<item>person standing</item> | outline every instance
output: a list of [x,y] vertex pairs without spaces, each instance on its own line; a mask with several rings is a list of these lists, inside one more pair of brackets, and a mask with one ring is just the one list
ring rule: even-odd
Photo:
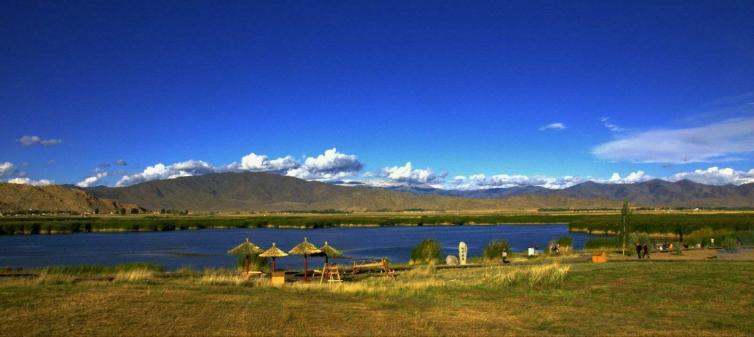
[[642,259],[642,246],[640,242],[638,241],[635,243],[635,247],[638,259]]
[[646,242],[643,246],[643,256],[648,259],[650,258],[649,253],[649,247],[647,243]]

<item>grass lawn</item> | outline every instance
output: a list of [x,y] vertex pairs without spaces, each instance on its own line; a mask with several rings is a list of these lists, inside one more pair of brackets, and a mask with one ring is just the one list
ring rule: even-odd
[[562,282],[534,285],[521,281],[505,285],[488,283],[489,277],[529,267],[495,267],[468,269],[414,271],[399,275],[396,281],[375,277],[338,286],[301,285],[284,287],[221,285],[206,284],[189,277],[153,277],[131,282],[121,281],[46,282],[12,279],[0,280],[0,335],[7,336],[161,336],[326,335],[349,336],[390,335],[654,335],[754,335],[754,262],[704,261],[640,262],[626,261],[603,264],[577,263],[566,265],[570,270]]

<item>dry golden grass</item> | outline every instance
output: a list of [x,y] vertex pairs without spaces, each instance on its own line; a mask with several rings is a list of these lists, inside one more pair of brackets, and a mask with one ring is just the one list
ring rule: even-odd
[[[749,262],[611,262],[599,265],[591,264],[489,267],[470,269],[445,269],[423,268],[400,274],[395,281],[382,277],[372,277],[339,285],[291,284],[278,288],[252,282],[235,285],[235,281],[200,283],[207,272],[186,272],[184,276],[155,276],[146,282],[114,282],[96,281],[59,283],[26,279],[0,280],[0,336],[276,336],[287,335],[370,336],[374,335],[405,336],[468,335],[472,336],[533,335],[685,336],[694,335],[754,335],[754,264]],[[232,276],[232,272],[212,271],[217,278]]]
[[134,270],[120,271],[116,272],[114,276],[115,281],[134,282],[149,280],[154,278],[155,272],[151,270],[145,269],[132,269]]

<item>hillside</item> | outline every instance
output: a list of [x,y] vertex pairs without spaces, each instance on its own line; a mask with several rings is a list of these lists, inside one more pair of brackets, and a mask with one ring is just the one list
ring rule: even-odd
[[360,211],[420,209],[425,210],[480,210],[535,209],[543,207],[601,207],[616,206],[615,202],[588,200],[577,200],[555,196],[526,196],[503,199],[474,199],[432,195],[420,195],[364,186],[352,187],[340,186],[265,173],[243,172],[245,173],[222,173],[147,182],[131,186],[114,188],[100,187],[88,190],[95,196],[136,204],[152,210],[167,209],[201,211],[249,211],[272,210],[325,210],[330,209]]
[[120,208],[130,209],[138,206],[129,204],[122,204],[112,200],[100,199],[83,190],[56,185],[44,186],[34,186],[5,183],[0,183],[0,212],[13,212],[33,210],[33,211],[48,212],[91,213],[117,213]]
[[692,207],[754,207],[754,184],[717,186],[700,184],[687,180],[683,180],[676,182],[670,182],[656,179],[649,181],[631,184],[603,184],[592,182],[587,182],[562,190],[554,190],[546,194],[569,198],[585,199],[594,198],[617,200],[622,200],[626,199],[636,204],[647,206]]
[[240,173],[221,173],[148,182],[126,187],[97,187],[84,190],[68,186],[31,186],[0,183],[0,212],[35,210],[36,211],[94,213],[96,209],[101,213],[117,212],[121,208],[132,209],[140,206],[150,210],[168,209],[172,210],[244,212],[253,211],[301,211],[346,210],[350,211],[451,210],[532,210],[542,208],[618,208],[623,200],[629,200],[634,206],[657,207],[754,207],[754,184],[718,186],[705,185],[687,181],[671,182],[656,180],[632,184],[604,184],[589,182],[561,190],[551,190],[531,186],[469,191],[452,191],[428,188],[399,188],[395,190],[364,186],[342,186],[265,173],[244,172]]
[[471,190],[445,190],[426,187],[395,187],[389,189],[425,195],[432,195],[455,196],[467,198],[501,198],[543,196],[563,198],[560,200],[612,200],[616,201],[629,200],[632,204],[650,207],[724,207],[731,208],[754,207],[754,184],[714,186],[697,183],[687,180],[672,182],[656,179],[644,182],[629,184],[608,184],[592,182],[587,182],[560,190],[552,190],[536,186],[524,186],[505,188],[498,188]]

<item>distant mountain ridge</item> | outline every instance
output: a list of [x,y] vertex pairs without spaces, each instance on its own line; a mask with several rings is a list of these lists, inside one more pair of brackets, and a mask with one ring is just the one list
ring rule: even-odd
[[98,187],[83,189],[73,186],[32,186],[0,183],[0,211],[6,212],[34,210],[39,211],[91,213],[116,213],[122,209],[144,208],[155,211],[161,210],[220,211],[226,212],[336,210],[358,211],[445,210],[532,210],[543,208],[596,209],[601,208],[619,208],[623,200],[629,200],[633,206],[658,207],[699,207],[754,208],[754,184],[717,186],[700,184],[685,180],[674,182],[655,180],[631,184],[608,184],[588,182],[560,190],[552,190],[535,186],[527,186],[478,190],[445,190],[428,187],[397,187],[381,188],[362,185],[342,186],[259,172],[228,172],[147,182],[125,187]]
[[258,172],[228,172],[147,182],[126,187],[98,187],[87,190],[96,197],[112,199],[137,204],[148,209],[168,209],[202,211],[246,211],[319,210],[331,209],[361,211],[421,209],[421,210],[480,210],[535,209],[543,207],[572,207],[585,208],[594,205],[605,207],[614,206],[615,202],[602,200],[578,200],[556,196],[524,196],[501,199],[479,199],[440,195],[425,195],[365,186],[341,186],[325,183],[308,181],[292,177]]
[[651,207],[754,207],[754,183],[739,185],[725,185],[721,186],[700,184],[689,180],[684,180],[673,182],[655,179],[647,181],[629,184],[608,184],[589,181],[564,189],[556,190],[535,186],[521,186],[506,188],[499,188],[472,190],[446,190],[423,187],[391,187],[391,189],[420,194],[455,196],[470,198],[504,198],[516,196],[556,196],[564,198],[589,199],[627,200],[634,204]]

